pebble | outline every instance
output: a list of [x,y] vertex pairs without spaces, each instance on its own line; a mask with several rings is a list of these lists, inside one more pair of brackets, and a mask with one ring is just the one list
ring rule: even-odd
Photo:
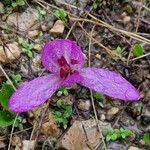
[[100,117],[100,120],[103,121],[106,119],[105,115],[103,113]]
[[97,59],[101,59],[101,55],[100,54],[96,54],[95,56]]
[[64,24],[61,20],[57,20],[54,25],[49,31],[49,34],[52,35],[57,36],[63,34],[65,28]]
[[119,111],[119,108],[115,107],[113,107],[109,109],[106,113],[106,119],[110,121],[111,120],[114,118]]
[[40,131],[41,133],[48,137],[50,136],[53,137],[57,137],[61,132],[57,125],[56,124],[54,118],[53,120],[53,116],[50,112],[48,115],[48,119],[44,122],[42,124]]
[[48,26],[43,24],[42,26],[41,24],[41,27],[42,31],[46,32],[48,30]]
[[13,42],[13,43],[6,44],[6,46],[5,47],[1,46],[0,47],[0,62],[6,64],[12,62],[14,60],[18,59],[20,57],[21,53],[21,49],[19,47],[17,42]]
[[79,101],[78,108],[79,109],[83,111],[88,111],[89,110],[91,105],[90,100],[82,100],[82,99]]
[[134,146],[130,146],[128,150],[141,150],[139,148]]
[[129,22],[130,22],[131,18],[130,16],[125,16],[123,19],[123,23],[125,24]]
[[6,23],[7,21],[7,24],[16,28],[17,30],[17,27],[19,31],[25,31],[25,32],[34,28],[34,29],[37,28],[38,24],[38,11],[35,9],[29,7],[29,8],[26,9],[25,12],[24,12],[20,14],[19,14],[15,12],[16,13],[11,13],[8,17]]
[[28,35],[31,39],[32,38],[36,37],[39,33],[39,31],[38,30],[34,30],[32,31],[28,31]]
[[35,44],[34,47],[35,52],[40,53],[42,48],[40,44]]
[[15,135],[12,137],[12,144],[13,146],[17,146],[17,145],[21,146],[21,140],[19,136]]

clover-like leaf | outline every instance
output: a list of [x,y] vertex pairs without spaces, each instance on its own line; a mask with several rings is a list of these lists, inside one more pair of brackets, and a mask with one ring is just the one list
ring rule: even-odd
[[2,88],[0,92],[0,104],[1,104],[3,108],[7,110],[8,108],[8,101],[10,97],[14,91],[14,90],[11,85],[7,84],[8,83],[3,83],[2,86]]
[[13,124],[15,119],[15,114],[13,113],[8,112],[10,111],[4,110],[2,111],[0,111],[0,127],[5,127],[9,126]]

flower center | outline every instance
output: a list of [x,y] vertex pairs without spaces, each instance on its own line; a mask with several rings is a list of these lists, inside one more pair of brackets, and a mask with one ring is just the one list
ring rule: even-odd
[[[58,59],[58,63],[60,67],[60,76],[61,78],[65,78],[69,75],[73,74],[75,71],[76,70],[73,70],[64,57],[65,56],[61,56],[61,57],[62,58]],[[71,59],[71,64],[73,65],[78,64],[77,60]]]

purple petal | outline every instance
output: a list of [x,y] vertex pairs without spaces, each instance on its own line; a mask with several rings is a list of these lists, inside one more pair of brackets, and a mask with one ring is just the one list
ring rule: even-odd
[[80,73],[77,72],[67,77],[62,84],[64,86],[70,87],[76,83],[80,83],[83,79],[83,77],[78,74]]
[[18,89],[10,98],[9,103],[9,110],[13,112],[25,112],[30,110],[40,105],[50,98],[57,89],[61,86],[61,82],[59,78],[55,77],[57,76],[53,74],[45,76],[42,77],[39,77],[27,83],[23,84],[23,86]]
[[140,95],[138,91],[126,80],[119,74],[104,69],[90,68],[86,68],[81,71],[80,74],[83,78],[83,80],[79,83],[82,85],[92,89],[98,92],[100,92],[109,96],[112,97],[120,99],[127,101],[134,101],[139,99],[140,97]]
[[42,51],[42,62],[45,68],[50,71],[54,73],[55,73],[59,72],[59,68],[58,59],[60,59],[63,55],[66,60],[67,60],[68,64],[71,64],[71,62],[76,62],[75,66],[77,67],[75,68],[81,68],[83,66],[84,62],[84,57],[82,52],[80,48],[74,41],[61,39],[57,39],[57,40],[47,42],[44,47]]

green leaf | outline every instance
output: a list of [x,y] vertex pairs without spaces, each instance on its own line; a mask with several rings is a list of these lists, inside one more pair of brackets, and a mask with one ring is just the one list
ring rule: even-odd
[[12,4],[11,4],[13,8],[16,8],[17,7],[17,3],[16,2],[12,2]]
[[0,127],[6,127],[13,124],[15,119],[15,115],[14,114],[9,112],[10,111],[4,110],[2,111],[0,111]]
[[12,94],[14,91],[14,90],[11,85],[4,83],[2,84],[2,88],[0,92],[0,104],[1,104],[3,108],[7,110],[8,108],[8,102],[9,98]]
[[143,139],[146,145],[150,146],[150,133],[145,133]]
[[63,92],[62,91],[58,91],[57,94],[58,97],[62,96]]
[[21,80],[21,75],[19,74],[15,74],[17,75],[12,75],[13,80],[17,83],[19,83]]
[[24,0],[17,0],[18,7],[19,6],[24,6],[25,4]]
[[68,16],[66,12],[62,9],[58,9],[60,10],[57,10],[53,13],[54,15],[55,16],[66,23],[68,22]]
[[65,89],[64,88],[63,93],[66,97],[67,96],[69,95],[68,91],[69,90]]
[[100,93],[96,92],[94,95],[94,97],[97,101],[101,101],[105,100],[105,97]]
[[132,9],[131,5],[128,4],[126,7],[126,11],[130,14],[134,13],[133,12],[133,7]]
[[33,58],[33,53],[30,51],[28,51],[27,54],[29,58]]
[[144,52],[144,51],[143,47],[139,44],[135,44],[132,49],[133,55],[136,57],[142,56]]
[[111,136],[111,140],[115,141],[117,138],[117,134],[115,133]]

